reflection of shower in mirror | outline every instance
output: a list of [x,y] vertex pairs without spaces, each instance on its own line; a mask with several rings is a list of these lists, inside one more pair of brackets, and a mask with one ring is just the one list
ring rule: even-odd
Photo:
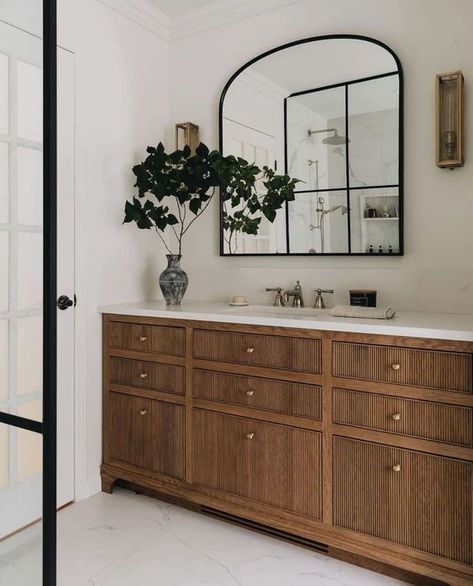
[[[326,129],[312,130],[308,129],[308,136],[310,137],[315,134],[322,133],[333,133],[333,135],[329,136],[322,140],[322,144],[332,145],[336,145],[347,144],[347,138],[343,136],[339,135],[337,129],[333,128],[328,128]],[[348,142],[350,142],[349,138]]]
[[[316,210],[316,224],[310,224],[309,228],[311,232],[315,230],[320,230],[321,253],[325,253],[325,224],[326,216],[331,213],[341,210],[341,215],[346,215],[349,211],[347,206],[342,205],[338,205],[325,209],[325,199],[322,197],[318,197],[318,204]],[[309,252],[313,253],[313,248]]]
[[318,190],[319,188],[319,161],[318,159],[312,160],[313,159],[308,159],[308,163],[309,167],[313,166],[314,172],[314,189]]

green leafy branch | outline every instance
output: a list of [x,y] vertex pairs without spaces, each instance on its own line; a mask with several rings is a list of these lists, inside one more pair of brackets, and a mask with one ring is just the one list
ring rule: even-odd
[[224,156],[218,151],[211,151],[201,142],[193,155],[189,147],[167,154],[161,142],[157,147],[148,147],[146,160],[132,169],[136,179],[137,196],[126,202],[124,223],[135,222],[140,229],[154,229],[162,241],[168,252],[173,253],[162,235],[169,227],[177,243],[178,254],[182,253],[183,238],[191,226],[206,210],[219,187],[222,200],[222,219],[225,238],[231,253],[236,249],[236,236],[239,232],[257,235],[262,217],[271,222],[275,220],[278,211],[286,202],[294,200],[294,189],[298,180],[285,175],[278,175],[266,166],[262,168],[235,156]]

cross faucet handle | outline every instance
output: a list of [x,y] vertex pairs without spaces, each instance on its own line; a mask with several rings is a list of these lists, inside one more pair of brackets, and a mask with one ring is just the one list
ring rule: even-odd
[[285,306],[284,294],[284,290],[280,287],[272,288],[268,288],[267,286],[266,291],[267,292],[276,292],[276,294],[275,299],[273,305],[278,307],[281,306],[281,307]]

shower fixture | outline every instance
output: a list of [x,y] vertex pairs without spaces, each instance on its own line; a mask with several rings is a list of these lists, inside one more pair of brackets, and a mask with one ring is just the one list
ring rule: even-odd
[[310,137],[314,134],[323,133],[333,133],[333,135],[329,136],[322,140],[322,144],[334,145],[338,145],[345,144],[351,141],[343,136],[339,135],[337,129],[333,128],[326,128],[328,129],[308,130],[308,137]]
[[321,249],[321,253],[325,253],[325,219],[327,215],[341,209],[341,215],[346,215],[349,211],[347,206],[341,205],[337,205],[327,209],[325,209],[325,201],[323,197],[319,197],[316,211],[317,223],[309,226],[310,231],[319,230],[320,232]]

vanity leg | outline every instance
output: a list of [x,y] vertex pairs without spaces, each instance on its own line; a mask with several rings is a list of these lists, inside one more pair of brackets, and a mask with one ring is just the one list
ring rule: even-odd
[[102,473],[101,477],[102,483],[102,491],[109,494],[112,494],[113,490],[113,485],[116,479],[103,473]]

